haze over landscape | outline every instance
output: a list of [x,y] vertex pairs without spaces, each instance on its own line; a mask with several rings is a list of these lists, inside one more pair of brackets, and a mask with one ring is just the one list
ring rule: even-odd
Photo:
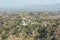
[[57,9],[55,10],[60,9],[60,0],[0,0],[0,8],[3,9],[14,9],[27,10],[38,10],[51,9]]
[[60,0],[0,0],[0,40],[60,40]]

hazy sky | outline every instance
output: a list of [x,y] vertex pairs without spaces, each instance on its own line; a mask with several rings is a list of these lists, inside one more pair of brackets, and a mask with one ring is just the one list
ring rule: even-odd
[[0,7],[3,7],[1,8],[6,7],[22,7],[32,5],[30,6],[35,5],[45,5],[54,4],[58,4],[56,3],[60,4],[60,0],[0,0]]

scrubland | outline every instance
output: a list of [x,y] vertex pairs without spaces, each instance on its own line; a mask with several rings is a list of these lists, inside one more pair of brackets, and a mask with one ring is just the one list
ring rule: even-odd
[[60,40],[60,14],[51,14],[53,13],[49,14],[44,12],[45,13],[40,12],[35,14],[36,13],[30,13],[32,12],[28,13],[20,13],[14,14],[10,13],[12,14],[4,13],[0,13],[0,40]]

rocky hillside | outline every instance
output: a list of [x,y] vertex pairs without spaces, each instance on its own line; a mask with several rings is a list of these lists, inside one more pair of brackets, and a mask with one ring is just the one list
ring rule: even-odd
[[60,30],[59,32],[60,28],[60,14],[54,14],[40,13],[35,14],[33,13],[21,13],[13,14],[9,14],[5,13],[7,14],[1,13],[0,16],[0,40],[60,40],[59,36],[60,38],[60,32],[59,34]]

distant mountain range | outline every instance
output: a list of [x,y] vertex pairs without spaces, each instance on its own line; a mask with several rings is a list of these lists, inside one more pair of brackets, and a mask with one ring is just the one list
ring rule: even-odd
[[49,5],[33,5],[27,6],[20,8],[21,7],[13,8],[0,8],[0,10],[4,10],[13,11],[60,11],[60,4],[53,4]]
[[47,10],[55,11],[60,10],[60,4],[54,4],[50,5],[39,5],[27,6],[21,9],[26,10],[39,10],[37,11],[41,10],[41,11],[45,10],[49,11]]

